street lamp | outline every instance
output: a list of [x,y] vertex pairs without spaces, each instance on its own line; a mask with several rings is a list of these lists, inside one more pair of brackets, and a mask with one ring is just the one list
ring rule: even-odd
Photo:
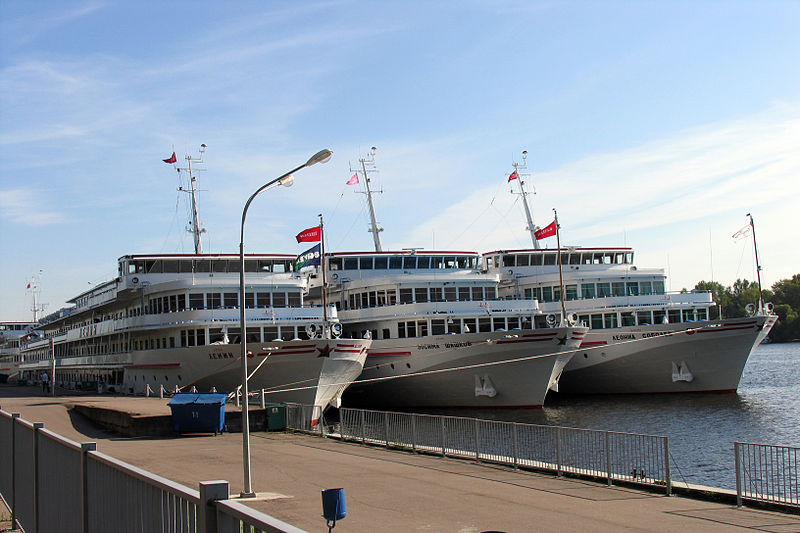
[[250,452],[249,439],[249,421],[247,355],[245,313],[245,271],[244,248],[244,227],[247,212],[252,201],[260,193],[277,185],[290,186],[294,183],[293,173],[317,163],[326,163],[332,155],[333,151],[329,149],[324,149],[311,156],[305,163],[260,187],[247,201],[243,210],[241,224],[240,257],[240,335],[241,353],[242,389],[243,402],[242,408],[244,488],[240,495],[242,497],[255,497],[251,484]]

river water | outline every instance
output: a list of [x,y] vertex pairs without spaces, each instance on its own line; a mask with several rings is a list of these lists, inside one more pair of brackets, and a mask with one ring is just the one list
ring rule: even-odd
[[542,410],[480,410],[449,413],[488,419],[648,434],[669,437],[673,481],[730,489],[735,489],[734,441],[800,447],[800,343],[761,345],[755,350],[747,364],[737,393],[719,394],[667,394],[637,395],[549,396]]

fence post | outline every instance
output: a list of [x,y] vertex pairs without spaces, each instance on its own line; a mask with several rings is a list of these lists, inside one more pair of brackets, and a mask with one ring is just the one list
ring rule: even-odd
[[362,408],[362,410],[360,410],[361,432],[361,438],[362,444],[365,444],[365,412]]
[[385,439],[385,445],[388,449],[389,445],[389,421],[388,412],[384,412],[384,425],[385,435],[384,433]]
[[444,417],[440,415],[441,437],[441,441],[442,457],[446,456],[445,443],[445,424]]
[[669,450],[668,437],[664,437],[665,470],[666,495],[671,497],[672,491],[671,483],[670,462],[670,457]]
[[518,469],[518,459],[519,455],[518,442],[518,438],[517,423],[513,423],[513,442],[514,460],[513,465],[514,463],[514,470]]
[[740,462],[741,462],[740,453],[740,443],[736,442],[735,441],[734,446],[735,471],[736,479],[737,507],[742,507],[742,495],[741,478],[742,476]]
[[474,434],[475,440],[475,445],[476,461],[480,461],[479,448],[479,422],[477,418],[475,418],[474,430],[475,436]]
[[608,486],[612,486],[612,472],[611,463],[610,440],[610,435],[608,431],[605,431],[605,452],[607,471],[607,478]]
[[34,436],[33,434],[33,477],[32,481],[33,491],[33,508],[34,522],[33,533],[39,533],[39,490],[38,492],[39,455],[38,451],[39,445],[39,430],[43,428],[44,424],[40,422],[35,422],[33,425]]
[[88,479],[88,451],[96,451],[96,442],[87,442],[85,443],[81,443],[81,484],[81,515],[82,533],[89,533],[89,502]]
[[199,491],[200,501],[197,509],[198,513],[198,533],[217,533],[218,529],[217,514],[214,503],[218,500],[225,500],[229,499],[229,484],[227,481],[219,480],[217,481],[201,481],[199,484]]
[[11,443],[12,448],[11,451],[11,484],[12,488],[11,499],[11,526],[13,530],[20,525],[16,522],[16,496],[15,473],[17,460],[16,455],[15,439],[16,419],[20,418],[20,413],[12,413],[12,420]]
[[415,454],[416,452],[416,419],[416,414],[412,413],[412,420],[411,418],[412,426],[412,450]]
[[265,389],[262,388],[260,391],[260,406],[262,409],[266,408]]
[[556,427],[556,458],[557,476],[561,477],[562,473],[561,472],[562,452],[561,445],[561,427]]

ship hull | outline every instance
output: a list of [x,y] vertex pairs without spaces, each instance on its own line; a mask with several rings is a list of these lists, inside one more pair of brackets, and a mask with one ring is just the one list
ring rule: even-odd
[[559,383],[559,392],[573,394],[625,394],[648,393],[736,392],[745,365],[754,348],[765,338],[778,318],[773,315],[744,318],[645,326],[635,326],[603,330],[589,330],[576,354],[565,368]]
[[362,375],[345,393],[343,401],[346,406],[381,407],[503,408],[520,407],[541,407],[547,392],[558,380],[560,374],[583,337],[586,328],[556,328],[544,330],[525,330],[509,332],[476,333],[381,340],[374,340]]

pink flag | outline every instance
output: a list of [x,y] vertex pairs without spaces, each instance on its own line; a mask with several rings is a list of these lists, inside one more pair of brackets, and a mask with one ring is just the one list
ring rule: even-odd
[[509,182],[515,179],[518,179],[519,176],[516,169],[510,175],[508,179],[508,183]]
[[176,163],[177,160],[175,152],[173,152],[171,156],[169,158],[161,160],[164,162],[170,164]]
[[547,226],[538,230],[534,234],[536,239],[538,240],[542,239],[556,235],[556,230],[557,230],[555,220]]
[[357,173],[354,173],[352,177],[346,182],[346,185],[354,185],[359,184],[359,182]]

